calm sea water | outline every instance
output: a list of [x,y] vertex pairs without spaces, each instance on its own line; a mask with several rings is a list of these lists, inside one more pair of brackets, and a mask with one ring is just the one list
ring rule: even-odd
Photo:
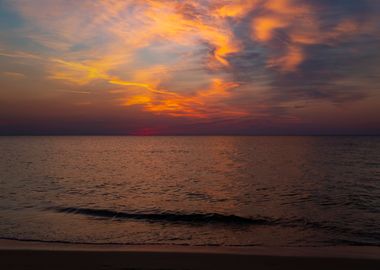
[[165,244],[196,245],[322,246],[327,245],[380,245],[380,137],[0,137],[0,238],[81,243]]

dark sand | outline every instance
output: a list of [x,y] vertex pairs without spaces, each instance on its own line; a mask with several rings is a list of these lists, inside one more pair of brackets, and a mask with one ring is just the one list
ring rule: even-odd
[[0,269],[52,269],[137,269],[263,269],[267,270],[276,269],[304,269],[308,270],[319,269],[356,269],[360,270],[371,269],[380,269],[380,247],[335,247],[313,248],[275,248],[253,247],[246,248],[208,247],[155,246],[93,245],[54,244],[34,242],[25,242],[9,240],[0,240]]

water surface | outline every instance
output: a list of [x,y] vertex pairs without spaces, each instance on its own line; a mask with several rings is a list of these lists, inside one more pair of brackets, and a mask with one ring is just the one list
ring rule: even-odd
[[0,137],[0,238],[81,243],[164,244],[196,245],[279,246],[372,245],[380,246],[380,137]]

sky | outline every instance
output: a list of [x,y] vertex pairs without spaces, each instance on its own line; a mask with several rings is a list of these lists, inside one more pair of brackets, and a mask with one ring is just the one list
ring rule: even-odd
[[0,135],[229,135],[380,135],[380,0],[135,0],[0,0]]

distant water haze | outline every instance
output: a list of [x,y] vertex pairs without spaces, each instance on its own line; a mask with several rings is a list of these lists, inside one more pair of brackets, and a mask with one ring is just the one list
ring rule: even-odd
[[380,137],[0,137],[0,238],[54,242],[93,243],[200,245],[275,246],[380,245]]

